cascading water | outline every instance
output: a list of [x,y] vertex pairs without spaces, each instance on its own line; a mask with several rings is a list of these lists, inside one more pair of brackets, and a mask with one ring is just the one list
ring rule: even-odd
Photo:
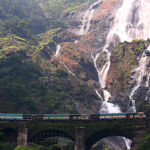
[[[109,104],[108,101],[111,96],[111,95],[106,89],[106,84],[107,76],[111,63],[110,61],[111,53],[108,49],[109,46],[112,41],[115,45],[114,39],[117,35],[121,43],[122,42],[126,41],[130,42],[135,39],[145,39],[145,40],[150,37],[150,29],[149,22],[147,18],[149,18],[150,2],[149,0],[123,0],[122,5],[116,12],[110,31],[108,33],[105,46],[104,45],[103,51],[99,53],[94,57],[92,58],[94,62],[95,67],[98,73],[99,78],[99,82],[103,91],[105,107],[107,105],[109,106],[104,108],[112,109],[112,105]],[[106,55],[106,63],[100,68],[98,68],[97,64],[97,60],[102,53]],[[132,101],[133,106],[132,104],[131,110],[136,111],[135,106],[135,102],[132,98],[133,94],[135,89],[135,92],[138,85],[137,83],[137,85],[132,91],[130,94],[130,97]],[[102,107],[100,111],[104,112]],[[111,112],[108,110],[104,111],[107,112]],[[116,106],[113,108],[116,109]]]
[[[100,113],[111,113],[118,112],[119,114],[120,110],[119,107],[108,102],[108,101],[111,96],[111,95],[106,89],[106,84],[107,76],[111,63],[110,59],[111,55],[111,53],[108,49],[109,46],[112,41],[115,45],[114,38],[117,36],[120,42],[122,42],[126,41],[130,42],[135,39],[142,39],[147,40],[150,36],[150,27],[148,18],[150,17],[150,12],[149,14],[150,6],[150,0],[123,0],[122,2],[122,6],[117,10],[112,24],[113,24],[109,32],[108,33],[105,46],[103,47],[103,51],[99,53],[94,57],[92,56],[96,70],[97,70],[99,78],[99,82],[103,91],[104,99],[102,106],[100,110]],[[135,102],[132,97],[139,86],[142,84],[143,76],[147,75],[147,82],[145,82],[145,86],[148,86],[150,76],[148,70],[146,70],[147,60],[149,59],[144,52],[141,59],[139,63],[139,67],[137,68],[138,76],[136,85],[132,90],[129,96],[132,103],[130,110],[134,112],[136,111]],[[100,68],[98,68],[97,61],[97,60],[102,53],[107,55],[106,56],[106,63]],[[125,139],[126,144],[128,148],[131,143]],[[103,97],[99,95],[100,95],[97,90],[98,95],[99,97]]]
[[[135,70],[133,70],[135,73],[135,81],[136,83],[131,92],[129,96],[129,97],[133,104],[131,108],[130,107],[130,111],[136,112],[135,99],[134,101],[133,96],[137,90],[141,85],[149,88],[150,71],[149,67],[148,69],[150,62],[150,57],[146,55],[146,52],[150,52],[150,45],[143,53],[141,58],[139,62],[139,67],[135,68]],[[146,79],[143,78],[146,77]]]
[[63,61],[59,61],[62,63],[69,73],[71,73],[74,77],[75,75],[67,66]]
[[56,48],[55,56],[58,57],[60,52],[61,46],[58,44]]
[[124,139],[127,149],[128,150],[130,150],[132,142],[131,140],[124,137],[123,139]]
[[[60,51],[61,47],[59,43],[56,48],[55,56],[58,57],[60,56]],[[74,77],[75,75],[67,66],[62,60],[59,60],[60,63],[64,65],[64,66],[67,70],[67,71],[73,75]]]
[[91,25],[91,21],[93,17],[95,10],[94,6],[95,6],[101,3],[102,1],[103,0],[99,0],[95,2],[83,13],[85,14],[82,14],[81,26],[80,24],[79,29],[80,30],[76,32],[76,34],[81,35],[83,35],[87,33]]

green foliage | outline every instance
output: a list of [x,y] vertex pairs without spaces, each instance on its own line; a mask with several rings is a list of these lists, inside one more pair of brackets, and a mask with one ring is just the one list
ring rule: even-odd
[[8,55],[13,52],[17,52],[22,51],[22,53],[25,53],[25,51],[29,51],[28,50],[30,46],[29,47],[29,42],[22,38],[14,35],[10,35],[2,38],[0,38],[0,56],[2,57],[6,57],[4,56]]
[[3,35],[12,34],[12,33],[22,37],[30,39],[34,37],[33,36],[32,34],[37,34],[46,31],[46,28],[47,30],[49,24],[47,20],[48,20],[46,16],[44,15],[43,11],[35,0],[13,0],[13,2],[10,0],[1,0],[0,3],[0,30],[1,36]]
[[83,5],[87,4],[92,1],[88,0],[75,0],[77,1],[71,0],[56,0],[58,1],[52,0],[42,0],[44,1],[39,0],[38,1],[45,12],[50,19],[50,20],[54,20],[51,23],[51,27],[56,26],[54,27],[59,26],[60,26],[59,23],[64,23],[59,21],[60,15],[60,14],[62,15],[64,13],[68,12],[72,13],[76,11],[77,9]]
[[140,147],[139,146],[138,150],[150,150],[150,134],[147,134],[147,136],[145,136],[141,142]]
[[0,133],[0,141],[3,141],[4,137],[4,135],[1,131]]
[[18,146],[13,150],[35,150],[35,149],[27,147]]
[[99,141],[90,149],[93,150],[99,150],[97,149],[106,150],[110,150],[110,148],[108,148],[111,144],[107,141],[104,140],[106,139],[103,139]]
[[113,53],[112,51],[111,60],[111,70],[112,72],[110,74],[112,73],[114,75],[111,75],[112,81],[110,89],[111,92],[115,94],[112,95],[115,95],[120,93],[123,91],[125,92],[129,92],[130,88],[128,83],[129,83],[130,80],[131,70],[137,66],[138,64],[138,60],[137,58],[141,56],[145,49],[147,48],[148,42],[143,40],[135,40],[130,43],[128,42],[120,43],[115,47]]
[[15,146],[16,148],[16,143],[8,143],[2,142],[4,143],[0,143],[0,150],[14,150]]
[[[75,78],[71,76],[65,71],[61,69],[57,69],[52,73],[47,70],[43,70],[38,64],[33,62],[26,59],[26,56],[20,54],[16,54],[12,53],[11,55],[6,58],[0,59],[0,103],[3,103],[0,107],[1,112],[30,113],[72,113],[76,111],[72,104],[71,100],[74,99],[79,101],[83,103],[88,107],[88,101],[92,98],[96,97],[94,91],[91,91],[90,87]],[[70,100],[68,102],[68,96]]]
[[[77,113],[77,111],[73,104],[75,99],[89,108],[89,101],[92,99],[97,98],[95,92],[91,90],[91,87],[87,86],[86,82],[82,82],[85,80],[87,75],[84,73],[80,74],[83,81],[80,80],[70,74],[62,67],[58,69],[55,65],[51,63],[51,57],[54,53],[57,44],[61,41],[65,41],[65,37],[70,40],[70,35],[63,32],[63,28],[67,27],[66,23],[60,19],[66,13],[74,13],[80,6],[85,5],[92,1],[82,0],[43,0],[1,0],[0,3],[0,112],[21,113]],[[46,31],[47,33],[41,34]]]
[[31,146],[31,144],[28,146],[18,146],[13,150],[52,150],[51,146],[47,147],[48,146],[44,146],[33,144]]
[[15,34],[19,36],[27,39],[34,40],[37,38],[33,35],[42,33],[49,29],[54,29],[59,27],[63,28],[67,28],[65,21],[62,19],[60,19],[63,13],[68,12],[75,12],[81,5],[86,4],[91,1],[89,0],[75,0],[77,1],[69,0],[19,0],[8,0],[1,0],[0,3],[0,36],[4,36],[10,34]]

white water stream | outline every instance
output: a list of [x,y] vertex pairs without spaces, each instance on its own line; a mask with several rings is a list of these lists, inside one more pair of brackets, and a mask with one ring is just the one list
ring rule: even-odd
[[[150,71],[149,67],[150,61],[150,56],[148,56],[146,55],[146,51],[149,52],[150,52],[150,45],[143,53],[141,59],[139,61],[139,66],[133,70],[135,73],[134,77],[135,79],[136,84],[135,85],[132,90],[129,96],[129,97],[133,104],[132,103],[131,111],[136,112],[135,99],[134,101],[133,96],[134,94],[141,85],[149,88]],[[146,77],[145,81],[144,78],[144,77]]]
[[[62,60],[59,60],[60,63],[64,65],[64,66],[67,70],[67,71],[73,75],[74,77],[75,75],[68,67]],[[58,57],[60,56],[60,51],[61,47],[59,43],[56,48],[55,56]]]
[[132,149],[131,148],[132,141],[131,140],[124,137],[123,139],[124,139],[127,149],[128,150]]
[[62,63],[69,73],[71,73],[74,77],[75,75],[68,67],[68,66],[62,61],[59,62]]
[[[122,42],[126,41],[130,42],[135,39],[142,39],[147,40],[150,36],[150,25],[149,21],[150,15],[150,0],[122,0],[122,5],[116,12],[110,31],[108,33],[105,46],[103,47],[103,51],[99,53],[95,56],[91,55],[96,69],[98,73],[99,81],[100,84],[103,91],[104,99],[102,106],[100,110],[100,113],[111,113],[118,112],[119,114],[120,110],[119,107],[115,105],[108,102],[108,101],[111,96],[111,95],[106,89],[106,84],[107,76],[111,63],[110,61],[111,53],[107,48],[109,47],[110,43],[114,41],[114,37],[118,36],[118,37],[121,43]],[[148,86],[150,75],[150,69],[147,69],[147,62],[149,59],[144,52],[139,62],[139,66],[136,70],[137,74],[136,84],[134,88],[132,90],[129,96],[132,103],[130,110],[134,112],[136,111],[135,102],[133,98],[132,98],[134,94],[143,81],[143,77],[147,75],[147,80],[144,84],[147,88]],[[107,58],[106,63],[100,68],[98,68],[97,64],[97,60],[102,53],[106,54]],[[124,141],[128,142],[125,144],[129,147],[130,143],[126,140]],[[100,98],[102,97],[97,90],[96,92]],[[150,48],[149,46],[147,50],[149,50]]]
[[[106,82],[108,73],[111,63],[110,59],[111,55],[111,53],[108,48],[110,44],[110,43],[115,41],[114,39],[117,35],[121,43],[122,42],[126,41],[130,42],[135,39],[142,39],[147,40],[150,36],[150,25],[149,21],[150,15],[150,0],[122,0],[122,4],[121,7],[116,10],[112,24],[112,26],[109,31],[106,38],[106,43],[102,51],[98,53],[94,56],[91,54],[92,60],[93,58],[94,65],[97,71],[101,88],[103,92],[103,96],[96,90],[97,95],[98,95],[103,102],[101,108],[99,112],[102,113],[119,113],[121,112],[120,107],[116,105],[109,102],[110,97],[111,99],[111,95],[109,92],[106,88]],[[143,84],[147,87],[148,87],[149,80],[150,76],[150,72],[147,68],[147,61],[149,61],[149,59],[144,52],[139,62],[139,66],[136,70],[137,77],[136,80],[136,84],[134,88],[132,90],[129,96],[132,103],[130,110],[134,112],[136,111],[135,104],[135,100],[134,102],[133,96],[140,85]],[[76,34],[81,35],[83,35],[87,33],[91,25],[91,21],[94,15],[96,5],[97,5],[103,1],[99,0],[95,2],[82,14],[82,22],[80,27]],[[97,60],[101,54],[105,54],[106,56],[105,64],[101,67],[99,68],[97,64]],[[58,45],[55,56],[58,57],[60,52],[60,48]],[[130,146],[130,141],[129,141],[125,139],[126,144],[128,149]],[[145,83],[143,83],[143,77],[147,75],[147,79]],[[65,68],[71,73],[73,74],[68,67],[64,64]],[[146,49],[149,50],[150,49],[150,48]],[[118,43],[113,43],[116,44]]]
[[[123,0],[122,5],[116,12],[110,31],[108,33],[105,46],[103,47],[103,51],[99,53],[94,57],[92,56],[96,70],[97,70],[99,78],[99,82],[103,91],[104,98],[105,104],[106,106],[108,103],[108,109],[112,109],[112,105],[109,105],[108,101],[111,96],[111,94],[105,89],[106,85],[107,76],[111,63],[110,61],[111,53],[107,48],[109,47],[110,43],[114,41],[114,37],[118,36],[121,42],[127,41],[130,42],[135,39],[145,39],[145,40],[150,37],[150,27],[148,18],[150,17],[150,12],[149,14],[150,6],[150,0]],[[100,68],[98,68],[97,64],[97,60],[102,53],[106,55],[107,56],[106,63]],[[135,92],[139,85],[137,82],[137,85],[132,91],[130,95],[131,101],[132,99],[132,104],[133,104],[131,109],[136,112],[135,107],[135,102],[132,98]],[[117,107],[115,105],[114,109],[117,111]],[[143,66],[143,62],[141,62],[141,66]],[[139,81],[141,77],[139,77],[138,81]],[[107,113],[110,110],[106,110]]]
[[81,26],[80,24],[79,29],[76,33],[76,34],[81,35],[83,35],[87,33],[91,25],[91,21],[93,17],[95,10],[94,6],[98,5],[98,3],[99,5],[102,0],[99,0],[95,2],[83,13],[85,14],[82,14]]
[[58,44],[56,48],[55,56],[58,57],[60,53],[61,46]]

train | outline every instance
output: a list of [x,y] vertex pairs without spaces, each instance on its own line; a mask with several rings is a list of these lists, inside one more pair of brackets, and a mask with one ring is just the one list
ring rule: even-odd
[[121,113],[105,114],[8,114],[8,113],[6,114],[0,113],[0,120],[22,120],[26,121],[28,120],[32,121],[37,120],[44,120],[42,121],[51,120],[92,120],[109,119],[127,119],[140,118],[144,118],[146,117],[144,113],[145,112],[137,112],[133,113]]

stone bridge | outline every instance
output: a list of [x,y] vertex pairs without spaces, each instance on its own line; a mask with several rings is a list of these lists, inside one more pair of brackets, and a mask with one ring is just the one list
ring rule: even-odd
[[29,143],[35,143],[40,144],[46,139],[53,137],[63,137],[71,140],[74,144],[74,150],[88,150],[98,141],[106,137],[113,136],[122,136],[132,140],[132,150],[137,150],[138,145],[142,139],[144,135],[146,127],[148,126],[147,123],[148,122],[146,118],[142,118],[140,119],[134,118],[136,119],[118,119],[92,120],[88,120],[84,121],[74,120],[60,121],[62,120],[54,121],[4,121],[0,121],[0,132],[5,132],[3,133],[7,136],[5,138],[7,141],[12,140],[16,141],[18,145],[26,145]]

